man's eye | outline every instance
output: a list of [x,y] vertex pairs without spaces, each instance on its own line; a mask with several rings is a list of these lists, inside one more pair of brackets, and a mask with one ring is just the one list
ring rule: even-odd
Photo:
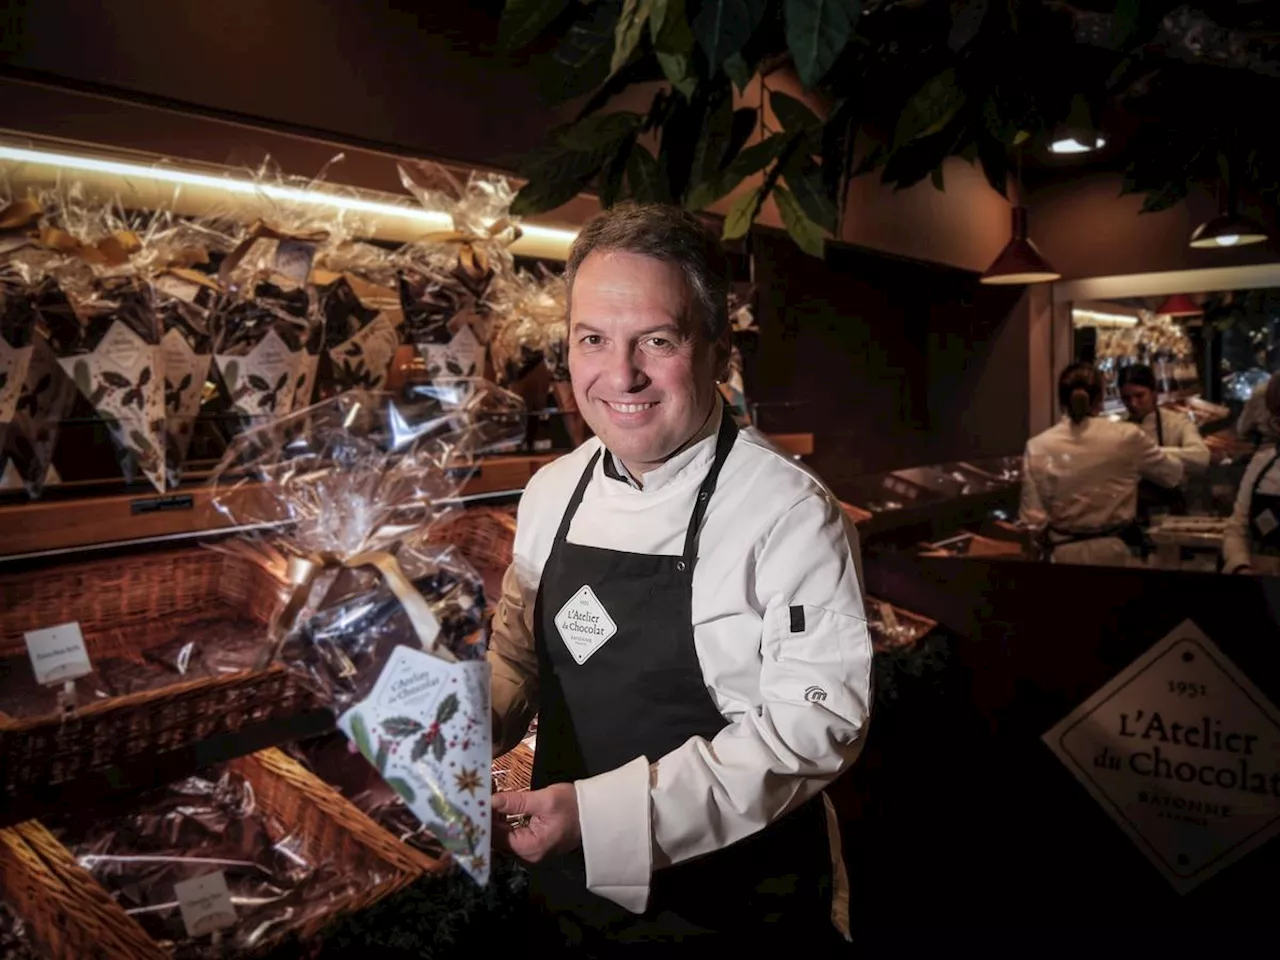
[[671,346],[671,341],[663,337],[652,337],[648,339],[652,346],[662,349],[665,349]]
[[598,345],[602,342],[602,338],[598,335],[586,335],[580,339],[580,342],[586,345]]

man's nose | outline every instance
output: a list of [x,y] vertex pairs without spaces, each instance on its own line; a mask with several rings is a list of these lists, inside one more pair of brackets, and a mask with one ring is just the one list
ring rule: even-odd
[[620,346],[611,353],[608,372],[611,385],[619,391],[629,392],[641,389],[649,382],[644,370],[642,358],[638,351],[628,346]]

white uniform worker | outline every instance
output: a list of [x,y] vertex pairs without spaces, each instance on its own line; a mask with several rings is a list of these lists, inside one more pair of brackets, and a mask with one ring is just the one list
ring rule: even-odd
[[1091,365],[1077,364],[1067,368],[1059,379],[1059,401],[1069,412],[1060,423],[1031,439],[1026,446],[1020,515],[1021,522],[1038,533],[1052,562],[1125,566],[1135,561],[1127,541],[1135,529],[1138,482],[1145,478],[1165,487],[1177,486],[1185,473],[1182,461],[1164,451],[1135,424],[1113,422],[1097,416],[1102,402],[1102,381]]
[[[1130,422],[1138,426],[1165,452],[1181,460],[1188,476],[1203,474],[1209,467],[1211,454],[1196,425],[1185,415],[1175,411],[1161,409],[1158,403],[1158,389],[1154,372],[1149,365],[1136,364],[1121,369],[1119,379],[1121,397],[1130,415]],[[1154,514],[1162,511],[1182,516],[1188,513],[1187,499],[1181,487],[1168,488],[1144,479],[1139,485],[1137,519],[1144,525],[1149,524]]]
[[[1247,468],[1239,489],[1233,512],[1224,531],[1223,550],[1224,573],[1258,573],[1280,577],[1280,450],[1273,441],[1257,449]],[[1280,421],[1280,378],[1274,377],[1268,383],[1264,396],[1268,414],[1268,427],[1274,436]]]

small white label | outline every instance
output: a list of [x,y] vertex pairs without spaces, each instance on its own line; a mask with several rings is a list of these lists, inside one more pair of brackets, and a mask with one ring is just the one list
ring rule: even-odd
[[174,889],[179,905],[183,921],[189,937],[199,937],[236,924],[236,915],[223,871],[213,873],[175,884]]
[[1280,524],[1272,510],[1266,509],[1257,516],[1254,521],[1256,527],[1263,536],[1269,536]]
[[590,587],[585,584],[561,609],[554,621],[568,650],[579,665],[583,664],[617,632],[617,627]]
[[73,680],[92,672],[92,667],[78,622],[71,622],[48,628],[27,632],[25,638],[29,656],[37,682],[43,685]]

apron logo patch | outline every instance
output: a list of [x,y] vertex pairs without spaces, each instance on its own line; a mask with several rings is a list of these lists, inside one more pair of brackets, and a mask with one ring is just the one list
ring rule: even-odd
[[584,663],[618,631],[616,625],[596,596],[590,586],[584,584],[559,611],[554,621],[565,645],[576,662],[580,665]]
[[1265,509],[1254,519],[1254,523],[1259,531],[1264,537],[1269,535],[1280,526],[1280,521],[1278,521],[1271,509]]

